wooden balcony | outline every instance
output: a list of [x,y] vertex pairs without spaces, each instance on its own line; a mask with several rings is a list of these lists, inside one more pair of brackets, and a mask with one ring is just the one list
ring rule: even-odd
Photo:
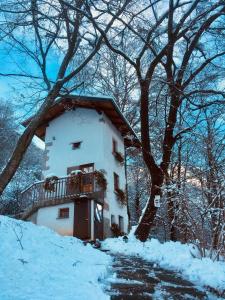
[[[21,195],[24,209],[31,206],[35,206],[37,203],[44,202],[48,205],[53,205],[57,203],[69,202],[69,200],[74,200],[78,198],[87,198],[96,200],[100,203],[103,203],[104,199],[104,190],[97,182],[95,172],[91,173],[81,174],[61,178],[54,178],[36,183],[24,190]],[[55,201],[59,199],[61,201]]]

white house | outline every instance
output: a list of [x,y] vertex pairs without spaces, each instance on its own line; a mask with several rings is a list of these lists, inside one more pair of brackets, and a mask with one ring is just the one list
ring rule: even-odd
[[[126,147],[140,147],[138,139],[127,121],[112,98],[71,95],[60,99],[53,105],[36,133],[38,137],[45,141],[45,147],[46,163],[43,172],[43,181],[33,185],[23,192],[22,197],[31,204],[24,213],[23,219],[29,220],[39,225],[48,226],[63,235],[71,235],[85,240],[108,237],[117,231],[128,233],[128,219],[126,195]],[[22,123],[25,127],[29,124],[31,118]]]

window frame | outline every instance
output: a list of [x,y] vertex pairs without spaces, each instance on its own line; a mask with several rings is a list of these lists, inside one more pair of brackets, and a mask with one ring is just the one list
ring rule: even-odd
[[69,207],[62,207],[64,208],[59,208],[58,211],[58,219],[68,219],[69,217],[70,211]]
[[[80,170],[86,174],[91,173],[93,173],[95,171],[95,167],[94,163],[89,163],[87,164],[80,165],[69,167],[67,169],[67,174],[69,175],[72,171],[79,170]],[[87,172],[84,172],[85,167],[86,168],[89,168],[92,169]]]
[[116,218],[114,214],[111,214],[111,227],[112,225],[112,224],[116,224]]
[[75,141],[77,142],[72,142],[71,144],[72,146],[72,150],[75,150],[80,149],[82,141]]
[[113,173],[114,177],[114,191],[118,191],[120,188],[120,180],[119,175],[115,172]]
[[118,222],[119,228],[121,232],[124,232],[124,217],[120,215],[118,217]]
[[114,155],[117,151],[118,153],[118,141],[117,143],[116,139],[112,138],[112,152]]

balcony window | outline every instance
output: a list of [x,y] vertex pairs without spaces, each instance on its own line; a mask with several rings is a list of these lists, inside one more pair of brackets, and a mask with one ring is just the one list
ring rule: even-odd
[[58,214],[58,218],[69,218],[69,208],[60,208]]
[[94,172],[94,164],[92,163],[89,164],[81,165],[80,168],[81,169],[83,173],[89,173]]
[[79,172],[80,171],[82,173],[89,173],[94,172],[94,163],[88,163],[90,164],[86,164],[77,166],[68,167],[67,169],[67,173],[68,175],[72,173],[71,172],[75,171]]

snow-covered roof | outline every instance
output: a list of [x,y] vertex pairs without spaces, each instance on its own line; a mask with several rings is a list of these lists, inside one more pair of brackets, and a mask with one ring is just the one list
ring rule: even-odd
[[[76,107],[81,107],[85,108],[94,109],[100,112],[103,111],[106,115],[120,132],[124,138],[125,146],[128,147],[133,146],[140,147],[140,142],[136,134],[125,117],[120,110],[118,106],[115,102],[112,97],[104,96],[78,95],[68,95],[57,100],[52,106],[49,110],[45,117],[43,121],[36,131],[36,135],[44,141],[45,135],[45,131],[47,126],[49,122],[60,115],[68,109],[72,109]],[[22,125],[26,127],[30,122],[32,120],[33,116],[23,122]]]

